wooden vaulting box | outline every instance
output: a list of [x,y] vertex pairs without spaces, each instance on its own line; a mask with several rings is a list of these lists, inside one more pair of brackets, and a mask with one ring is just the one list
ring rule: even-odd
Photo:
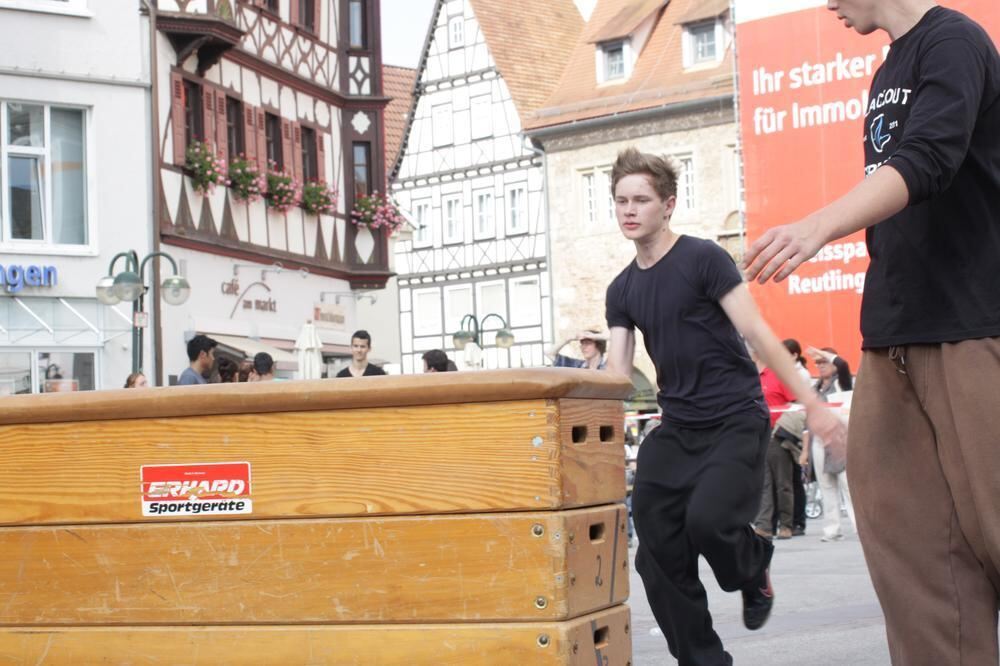
[[10,397],[0,405],[0,661],[55,663],[603,664],[624,666],[631,661],[625,528],[622,400],[630,384],[600,372],[545,369],[394,377],[185,387]]

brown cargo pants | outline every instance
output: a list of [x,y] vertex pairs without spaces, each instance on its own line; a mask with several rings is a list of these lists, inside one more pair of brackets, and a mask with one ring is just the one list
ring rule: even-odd
[[936,345],[913,345],[864,352],[852,403],[849,433],[848,472],[854,496],[859,532],[873,582],[885,615],[890,653],[895,666],[996,666],[998,662],[998,602],[1000,559],[1000,337]]

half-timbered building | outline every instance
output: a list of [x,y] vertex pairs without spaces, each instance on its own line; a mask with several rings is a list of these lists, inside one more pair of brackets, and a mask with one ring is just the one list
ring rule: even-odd
[[[356,297],[359,291],[383,288],[390,274],[385,232],[352,225],[350,211],[359,196],[385,191],[382,112],[387,100],[382,97],[378,0],[158,0],[156,11],[156,129],[161,153],[157,197],[159,234],[165,248],[183,262],[193,287],[190,305],[184,312],[163,310],[165,356],[171,369],[185,366],[184,337],[206,332],[241,352],[277,349],[288,373],[295,362],[288,352],[305,320],[317,320],[328,360],[345,355],[356,320]],[[335,211],[312,215],[299,205],[282,212],[266,200],[240,201],[229,186],[204,194],[196,191],[186,161],[186,150],[198,140],[209,145],[228,163],[241,156],[260,165],[290,173],[298,183],[323,180],[339,193]]]
[[[543,345],[552,339],[546,238],[547,220],[542,159],[521,135],[524,116],[542,104],[561,74],[581,25],[581,16],[571,0],[534,0],[512,3],[501,0],[437,0],[418,68],[413,106],[400,157],[393,172],[392,192],[415,226],[411,237],[396,244],[396,265],[399,289],[402,371],[421,372],[421,353],[434,348],[446,350],[461,367],[529,367],[543,364]],[[472,314],[483,329],[480,353],[457,352],[452,334],[472,322]],[[514,333],[514,344],[508,349],[495,346],[495,333],[504,326]]]

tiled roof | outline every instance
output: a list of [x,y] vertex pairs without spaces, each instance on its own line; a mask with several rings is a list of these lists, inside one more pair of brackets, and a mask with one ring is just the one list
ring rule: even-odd
[[701,66],[685,70],[683,64],[683,26],[678,22],[703,11],[705,6],[716,7],[716,0],[671,0],[661,12],[651,33],[636,61],[630,77],[623,82],[598,84],[595,62],[595,44],[591,41],[617,16],[630,7],[642,8],[649,4],[649,0],[599,0],[593,13],[576,44],[560,81],[544,104],[523,120],[526,130],[535,129],[710,97],[732,94],[734,89],[732,44],[727,50],[721,62],[714,66]]
[[674,22],[684,24],[718,17],[728,11],[730,7],[730,0],[703,0],[702,2],[694,3],[684,15],[679,17]]
[[514,103],[523,122],[526,116],[544,103],[559,82],[581,34],[585,23],[572,0],[470,0],[472,6],[490,52],[512,96]]
[[384,111],[385,151],[385,162],[387,171],[391,171],[395,163],[400,150],[407,124],[408,117],[411,110],[416,73],[416,69],[385,65],[383,69],[383,94],[391,99]]
[[644,0],[624,3],[616,14],[595,33],[588,40],[593,43],[598,43],[627,37],[644,21],[655,11],[660,10],[666,4],[666,0]]

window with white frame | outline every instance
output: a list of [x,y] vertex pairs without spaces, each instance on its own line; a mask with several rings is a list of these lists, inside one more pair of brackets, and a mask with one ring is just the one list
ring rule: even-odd
[[541,325],[541,298],[539,276],[512,279],[510,284],[511,290],[511,302],[510,323],[511,327],[536,326]]
[[413,320],[414,336],[442,335],[442,319],[441,294],[439,288],[431,288],[414,290],[412,295],[413,301]]
[[464,17],[457,16],[450,19],[448,24],[449,40],[449,48],[453,49],[464,47]]
[[677,198],[677,207],[683,210],[694,210],[697,204],[695,184],[695,174],[693,162],[693,157],[690,155],[684,155],[676,158],[679,174]]
[[495,224],[495,210],[493,192],[484,190],[474,192],[475,212],[475,239],[483,239],[495,237],[496,233]]
[[528,231],[527,206],[527,190],[525,184],[509,185],[506,190],[507,234],[513,234],[522,233]]
[[462,211],[462,199],[460,195],[446,197],[443,201],[443,243],[458,243],[462,241],[463,220]]
[[0,220],[2,224],[0,235],[3,242],[74,246],[87,245],[89,241],[87,208],[85,111],[80,109],[16,102],[0,102],[0,185]]
[[[488,314],[497,314],[507,322],[507,306],[505,281],[481,282],[476,284],[477,293],[476,314],[483,330],[497,331],[501,326],[500,322],[495,318],[490,318],[487,322],[485,319]],[[485,344],[492,344],[492,339]]]
[[601,195],[605,203],[607,220],[612,223],[616,223],[615,205],[612,178],[612,169],[604,169],[601,173],[602,191]]
[[17,9],[49,13],[67,14],[77,16],[90,16],[91,13],[88,8],[88,0],[0,0],[0,9]]
[[474,308],[472,284],[464,284],[444,287],[444,334],[449,336],[461,329],[461,322],[466,315],[473,314]]
[[582,206],[584,221],[589,224],[596,224],[597,220],[597,212],[596,175],[592,172],[587,172],[582,175]]
[[705,22],[692,24],[685,27],[683,40],[685,45],[684,62],[685,67],[707,63],[714,63],[721,60],[722,49],[719,44],[723,26],[718,21],[713,20]]
[[604,58],[604,80],[608,81],[625,78],[625,52],[624,43],[618,41],[617,43],[609,44],[602,47]]
[[431,222],[431,206],[430,201],[422,201],[414,204],[413,209],[414,222],[416,227],[413,234],[413,243],[414,247],[427,247],[431,245],[433,241]]
[[432,124],[433,144],[434,148],[453,144],[453,129],[451,107],[451,103],[436,105],[432,108]]
[[486,138],[492,136],[492,110],[491,95],[487,94],[472,97],[470,101],[471,131],[471,137],[474,139]]

